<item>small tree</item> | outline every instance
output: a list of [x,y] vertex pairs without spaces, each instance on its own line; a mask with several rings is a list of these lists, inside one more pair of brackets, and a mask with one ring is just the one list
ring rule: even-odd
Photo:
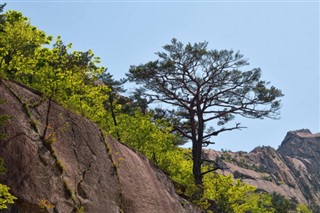
[[[279,97],[283,96],[280,90],[272,86],[268,86],[269,82],[260,80],[261,72],[260,68],[255,68],[248,71],[242,71],[241,68],[249,64],[240,53],[227,50],[207,50],[208,42],[203,42],[184,45],[173,38],[171,43],[163,47],[165,51],[156,53],[159,58],[158,60],[136,66],[131,66],[128,75],[128,79],[144,86],[146,90],[146,94],[154,100],[168,104],[176,109],[175,117],[181,121],[175,124],[175,130],[183,136],[192,141],[193,171],[195,183],[199,186],[203,185],[203,175],[211,171],[202,171],[201,166],[206,160],[201,158],[202,154],[202,147],[212,143],[208,139],[223,132],[244,128],[238,123],[231,125],[226,125],[238,115],[248,118],[277,118],[280,105]],[[211,127],[207,127],[209,123],[211,125],[215,124],[215,128]]]
[[[116,111],[117,99],[121,99],[120,93],[126,92],[125,91],[124,87],[123,89],[123,85],[126,81],[125,79],[115,80],[114,80],[112,75],[110,73],[104,72],[100,77],[100,79],[103,83],[104,85],[108,86],[110,90],[107,93],[108,97],[109,97],[107,101],[105,102],[104,106],[106,109],[107,110],[111,112],[111,114],[114,126],[117,127],[118,125],[116,114]],[[117,138],[120,142],[121,140],[120,136],[118,132],[116,132]]]
[[[9,11],[4,14],[0,14],[0,77],[11,78],[17,79],[17,76],[23,72],[31,72],[36,65],[37,61],[35,57],[41,45],[49,44],[52,38],[51,36],[47,36],[44,32],[31,25],[28,19],[22,15],[22,13],[15,11]],[[0,5],[0,13],[2,9]],[[24,76],[18,76],[21,78]]]

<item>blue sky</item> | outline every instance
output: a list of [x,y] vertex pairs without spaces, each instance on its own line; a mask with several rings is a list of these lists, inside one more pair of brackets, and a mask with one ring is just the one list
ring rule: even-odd
[[130,65],[136,65],[156,59],[154,53],[158,51],[174,37],[185,43],[192,42],[209,41],[209,49],[228,49],[239,50],[249,61],[251,65],[246,68],[260,67],[262,71],[262,79],[281,89],[285,95],[282,99],[281,120],[265,120],[237,119],[248,128],[241,131],[226,132],[213,139],[216,143],[212,148],[219,150],[224,149],[249,151],[260,145],[267,145],[276,148],[280,145],[287,131],[308,128],[313,132],[320,132],[320,120],[319,33],[319,1],[172,1],[67,1],[48,1],[8,0],[1,3],[7,2],[6,10],[11,9],[20,11],[31,20],[31,23],[48,34],[56,36],[61,35],[63,40],[67,43],[73,43],[73,49],[85,51],[91,48],[97,56],[101,57],[103,66],[108,67],[108,71],[117,79],[124,77]]

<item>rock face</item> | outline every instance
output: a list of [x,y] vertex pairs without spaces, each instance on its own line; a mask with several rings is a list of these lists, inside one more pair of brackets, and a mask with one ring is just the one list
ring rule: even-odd
[[309,201],[309,203],[317,206],[317,212],[320,212],[320,133],[316,134],[312,134],[309,130],[299,130],[301,131],[289,132],[288,131],[287,135],[282,144],[277,151],[284,157],[285,164],[286,163],[294,175],[298,180],[299,187],[307,200]]
[[6,103],[0,105],[0,114],[6,115],[10,117],[5,126],[0,127],[0,131],[6,134],[6,138],[0,141],[0,157],[4,159],[4,164],[8,171],[5,175],[0,175],[0,182],[9,186],[12,192],[18,199],[15,205],[11,206],[6,212],[30,213],[45,212],[59,212],[63,213],[74,212],[110,213],[125,212],[136,213],[169,212],[202,212],[198,208],[190,204],[175,193],[173,185],[162,171],[158,169],[143,156],[110,137],[106,137],[93,122],[67,110],[53,102],[48,110],[49,102],[43,100],[40,93],[9,81],[0,81],[0,99],[5,99]]
[[218,159],[222,161],[222,165],[226,168],[223,173],[229,173],[237,178],[241,178],[246,184],[257,186],[257,188],[271,193],[276,192],[288,198],[294,199],[300,203],[304,203],[310,205],[315,213],[320,213],[320,134],[312,134],[307,128],[302,130],[292,131],[288,132],[280,147],[276,150],[270,147],[258,147],[249,153],[243,152],[219,152],[212,150],[206,150],[204,154],[206,158],[213,160]]

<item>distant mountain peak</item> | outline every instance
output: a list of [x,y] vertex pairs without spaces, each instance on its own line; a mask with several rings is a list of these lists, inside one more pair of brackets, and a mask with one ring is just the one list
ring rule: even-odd
[[289,149],[290,150],[297,145],[299,145],[299,148],[302,144],[311,143],[318,143],[320,148],[320,140],[319,142],[320,137],[320,133],[313,134],[309,129],[299,129],[301,130],[290,131],[288,132],[280,146],[278,150],[279,151],[281,152],[281,150],[286,149],[286,150]]
[[309,138],[312,137],[320,137],[320,132],[318,133],[313,133],[308,129],[299,129],[301,130],[297,130],[288,132],[289,136],[291,134],[301,137]]
[[259,146],[255,148],[249,153],[265,152],[274,152],[276,151],[273,147],[269,146]]
[[290,131],[287,133],[298,134],[312,134],[312,132],[308,129],[300,129],[298,130]]
[[301,130],[290,131],[287,133],[282,143],[277,150],[269,146],[261,146],[257,147],[248,153],[244,152],[221,152],[210,150],[205,151],[206,157],[213,160],[217,157],[223,161],[228,170],[235,178],[239,178],[247,184],[256,186],[259,190],[278,193],[289,199],[293,199],[300,203],[304,203],[309,204],[312,208],[314,213],[320,213],[320,133],[313,134],[309,129],[299,129]]

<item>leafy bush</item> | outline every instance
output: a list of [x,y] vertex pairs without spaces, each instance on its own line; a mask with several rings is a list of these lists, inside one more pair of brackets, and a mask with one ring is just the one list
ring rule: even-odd
[[13,196],[9,191],[10,188],[7,186],[0,183],[0,209],[5,209],[7,208],[7,204],[14,204],[14,200],[17,198]]

